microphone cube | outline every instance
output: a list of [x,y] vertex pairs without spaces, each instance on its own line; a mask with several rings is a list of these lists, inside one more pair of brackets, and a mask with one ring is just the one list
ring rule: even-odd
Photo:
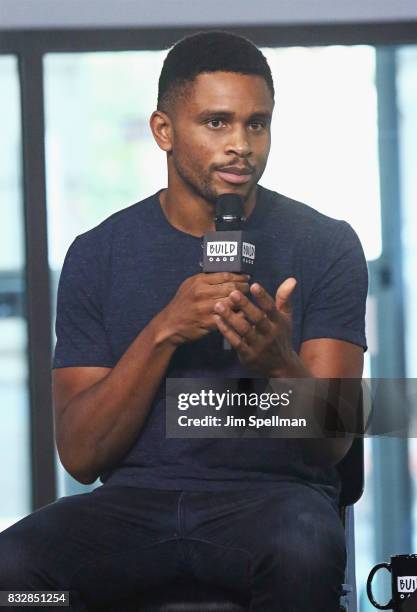
[[255,245],[250,240],[248,233],[243,230],[226,230],[209,232],[204,236],[203,249],[203,265],[202,267],[204,272],[220,272],[253,273],[253,268],[255,260]]

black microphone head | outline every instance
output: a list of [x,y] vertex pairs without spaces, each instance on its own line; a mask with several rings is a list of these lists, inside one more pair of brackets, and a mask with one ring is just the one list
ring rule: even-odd
[[244,204],[243,199],[240,195],[231,193],[226,193],[219,196],[216,203],[216,217],[215,215],[216,230],[223,229],[238,229],[241,227],[241,223],[244,219]]

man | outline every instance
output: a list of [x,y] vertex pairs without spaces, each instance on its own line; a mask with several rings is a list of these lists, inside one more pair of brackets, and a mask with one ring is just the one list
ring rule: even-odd
[[[258,185],[267,162],[271,142],[270,127],[274,104],[274,90],[270,69],[263,54],[247,39],[218,30],[184,38],[168,52],[159,80],[158,105],[149,122],[155,139],[168,158],[168,187],[115,214],[74,240],[66,256],[59,285],[53,382],[57,448],[64,467],[81,483],[93,483],[99,476],[104,485],[89,493],[59,499],[12,526],[0,535],[0,588],[71,589],[74,610],[83,610],[185,577],[236,590],[247,596],[252,611],[336,611],[345,566],[345,542],[337,507],[338,483],[335,465],[348,448],[323,439],[318,446],[297,444],[281,439],[177,439],[165,437],[165,378],[170,377],[293,377],[340,378],[361,376],[365,348],[364,313],[367,284],[366,265],[360,244],[351,227]],[[238,193],[244,200],[246,227],[261,236],[252,279],[240,273],[200,273],[201,238],[213,225],[216,198],[222,193]],[[225,337],[233,349],[222,350]]]

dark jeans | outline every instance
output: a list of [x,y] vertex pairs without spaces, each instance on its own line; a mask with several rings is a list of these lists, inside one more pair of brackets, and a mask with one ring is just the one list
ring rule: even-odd
[[201,492],[165,491],[119,486],[100,486],[91,492],[64,497],[37,510],[0,533],[0,590],[70,590],[70,609],[79,612],[104,607],[143,590],[155,589],[182,576],[189,576],[209,584],[247,593],[251,612],[320,612],[338,611],[339,589],[344,577],[345,557],[345,538],[337,507],[327,496],[306,485],[287,482],[273,486],[269,492],[250,490],[241,491]]

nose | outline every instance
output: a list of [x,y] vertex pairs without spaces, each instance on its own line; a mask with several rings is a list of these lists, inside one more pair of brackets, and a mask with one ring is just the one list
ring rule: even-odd
[[242,157],[246,157],[251,154],[251,146],[249,142],[248,135],[245,127],[240,126],[236,126],[230,134],[230,138],[228,142],[227,149],[226,153],[233,153],[237,155]]

